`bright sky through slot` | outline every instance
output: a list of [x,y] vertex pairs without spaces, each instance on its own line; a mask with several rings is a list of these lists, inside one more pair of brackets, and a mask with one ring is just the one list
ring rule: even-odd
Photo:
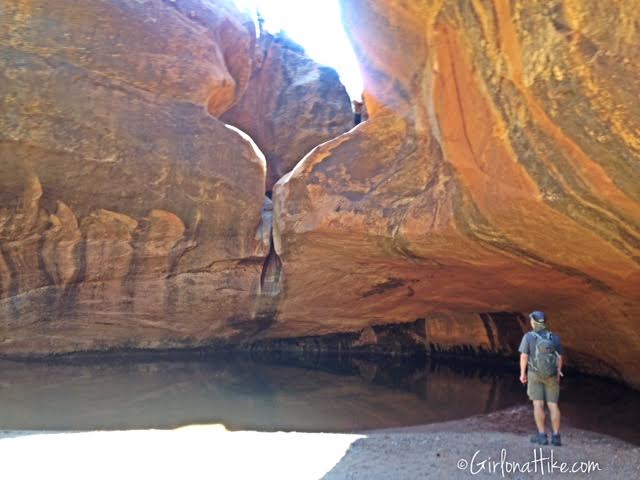
[[265,20],[264,29],[275,34],[282,29],[293,40],[301,45],[309,56],[318,63],[330,66],[337,71],[351,98],[360,99],[363,88],[362,81],[357,61],[350,42],[342,25],[338,0],[234,0],[235,4],[242,10],[247,10],[254,16],[257,9]]

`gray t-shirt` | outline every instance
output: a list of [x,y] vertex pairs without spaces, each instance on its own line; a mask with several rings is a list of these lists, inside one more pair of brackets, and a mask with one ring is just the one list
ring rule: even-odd
[[[536,344],[539,339],[533,331],[528,331],[523,337],[520,345],[518,351],[525,354],[530,355],[529,362],[531,361],[531,355],[534,353]],[[563,349],[560,340],[559,336],[545,329],[538,332],[537,333],[546,338],[549,334],[551,340],[555,347],[558,354],[563,356]]]

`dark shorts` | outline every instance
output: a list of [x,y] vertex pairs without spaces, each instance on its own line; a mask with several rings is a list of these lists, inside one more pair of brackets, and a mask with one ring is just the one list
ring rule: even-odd
[[556,376],[545,378],[540,377],[534,372],[528,372],[527,379],[527,393],[531,401],[532,400],[541,400],[553,403],[557,403],[559,398],[559,384]]

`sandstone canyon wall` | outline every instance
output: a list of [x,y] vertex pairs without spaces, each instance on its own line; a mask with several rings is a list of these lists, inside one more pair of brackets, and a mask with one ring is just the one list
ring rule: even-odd
[[304,155],[317,145],[334,138],[353,127],[353,116],[349,97],[336,72],[331,68],[317,64],[306,55],[303,49],[283,34],[274,35],[264,31],[258,40],[252,74],[244,94],[233,107],[221,116],[222,120],[239,128],[251,136],[265,156],[267,163],[267,178],[266,189],[269,193],[278,179],[293,168]]
[[252,323],[259,315],[258,295],[263,262],[269,249],[268,211],[263,213],[265,160],[248,138],[213,118],[228,109],[246,87],[251,72],[255,35],[252,21],[240,15],[229,3],[192,0],[178,2],[113,0],[100,2],[6,0],[0,4],[0,348],[2,354],[26,354],[114,348],[190,346],[252,330]]
[[556,1],[419,1],[343,0],[343,16],[363,68],[370,120],[352,131],[318,147],[274,186],[274,237],[276,250],[282,262],[283,280],[278,317],[268,334],[280,337],[303,329],[319,335],[340,330],[358,330],[370,325],[426,318],[426,341],[441,350],[463,344],[494,351],[500,344],[500,332],[521,332],[527,323],[517,315],[503,317],[499,329],[482,312],[525,312],[541,308],[549,313],[552,329],[561,335],[573,365],[640,385],[640,71],[634,59],[640,55],[640,5],[636,2]]
[[[356,345],[374,345],[385,336],[384,324],[407,322],[411,338],[436,350],[468,349],[511,354],[526,323],[521,313],[540,308],[549,313],[552,328],[562,336],[572,364],[640,386],[640,162],[639,6],[637,2],[472,0],[417,1],[343,0],[343,15],[364,72],[369,121],[317,147],[296,164],[307,144],[266,180],[266,163],[249,138],[218,120],[239,101],[255,111],[257,87],[248,87],[268,61],[256,65],[254,25],[226,2],[205,0],[61,2],[4,0],[0,10],[0,354],[25,355],[116,348],[167,348],[356,332]],[[273,187],[273,207],[264,199],[265,187],[293,166]],[[281,107],[276,101],[260,110],[266,119]],[[305,101],[293,119],[314,114]],[[278,158],[289,153],[284,144],[272,144]]]

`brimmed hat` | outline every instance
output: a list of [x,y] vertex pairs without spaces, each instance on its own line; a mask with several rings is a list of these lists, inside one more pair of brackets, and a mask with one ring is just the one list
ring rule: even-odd
[[545,321],[545,316],[544,312],[540,311],[534,311],[529,314],[529,318],[534,321],[540,323],[544,323]]

